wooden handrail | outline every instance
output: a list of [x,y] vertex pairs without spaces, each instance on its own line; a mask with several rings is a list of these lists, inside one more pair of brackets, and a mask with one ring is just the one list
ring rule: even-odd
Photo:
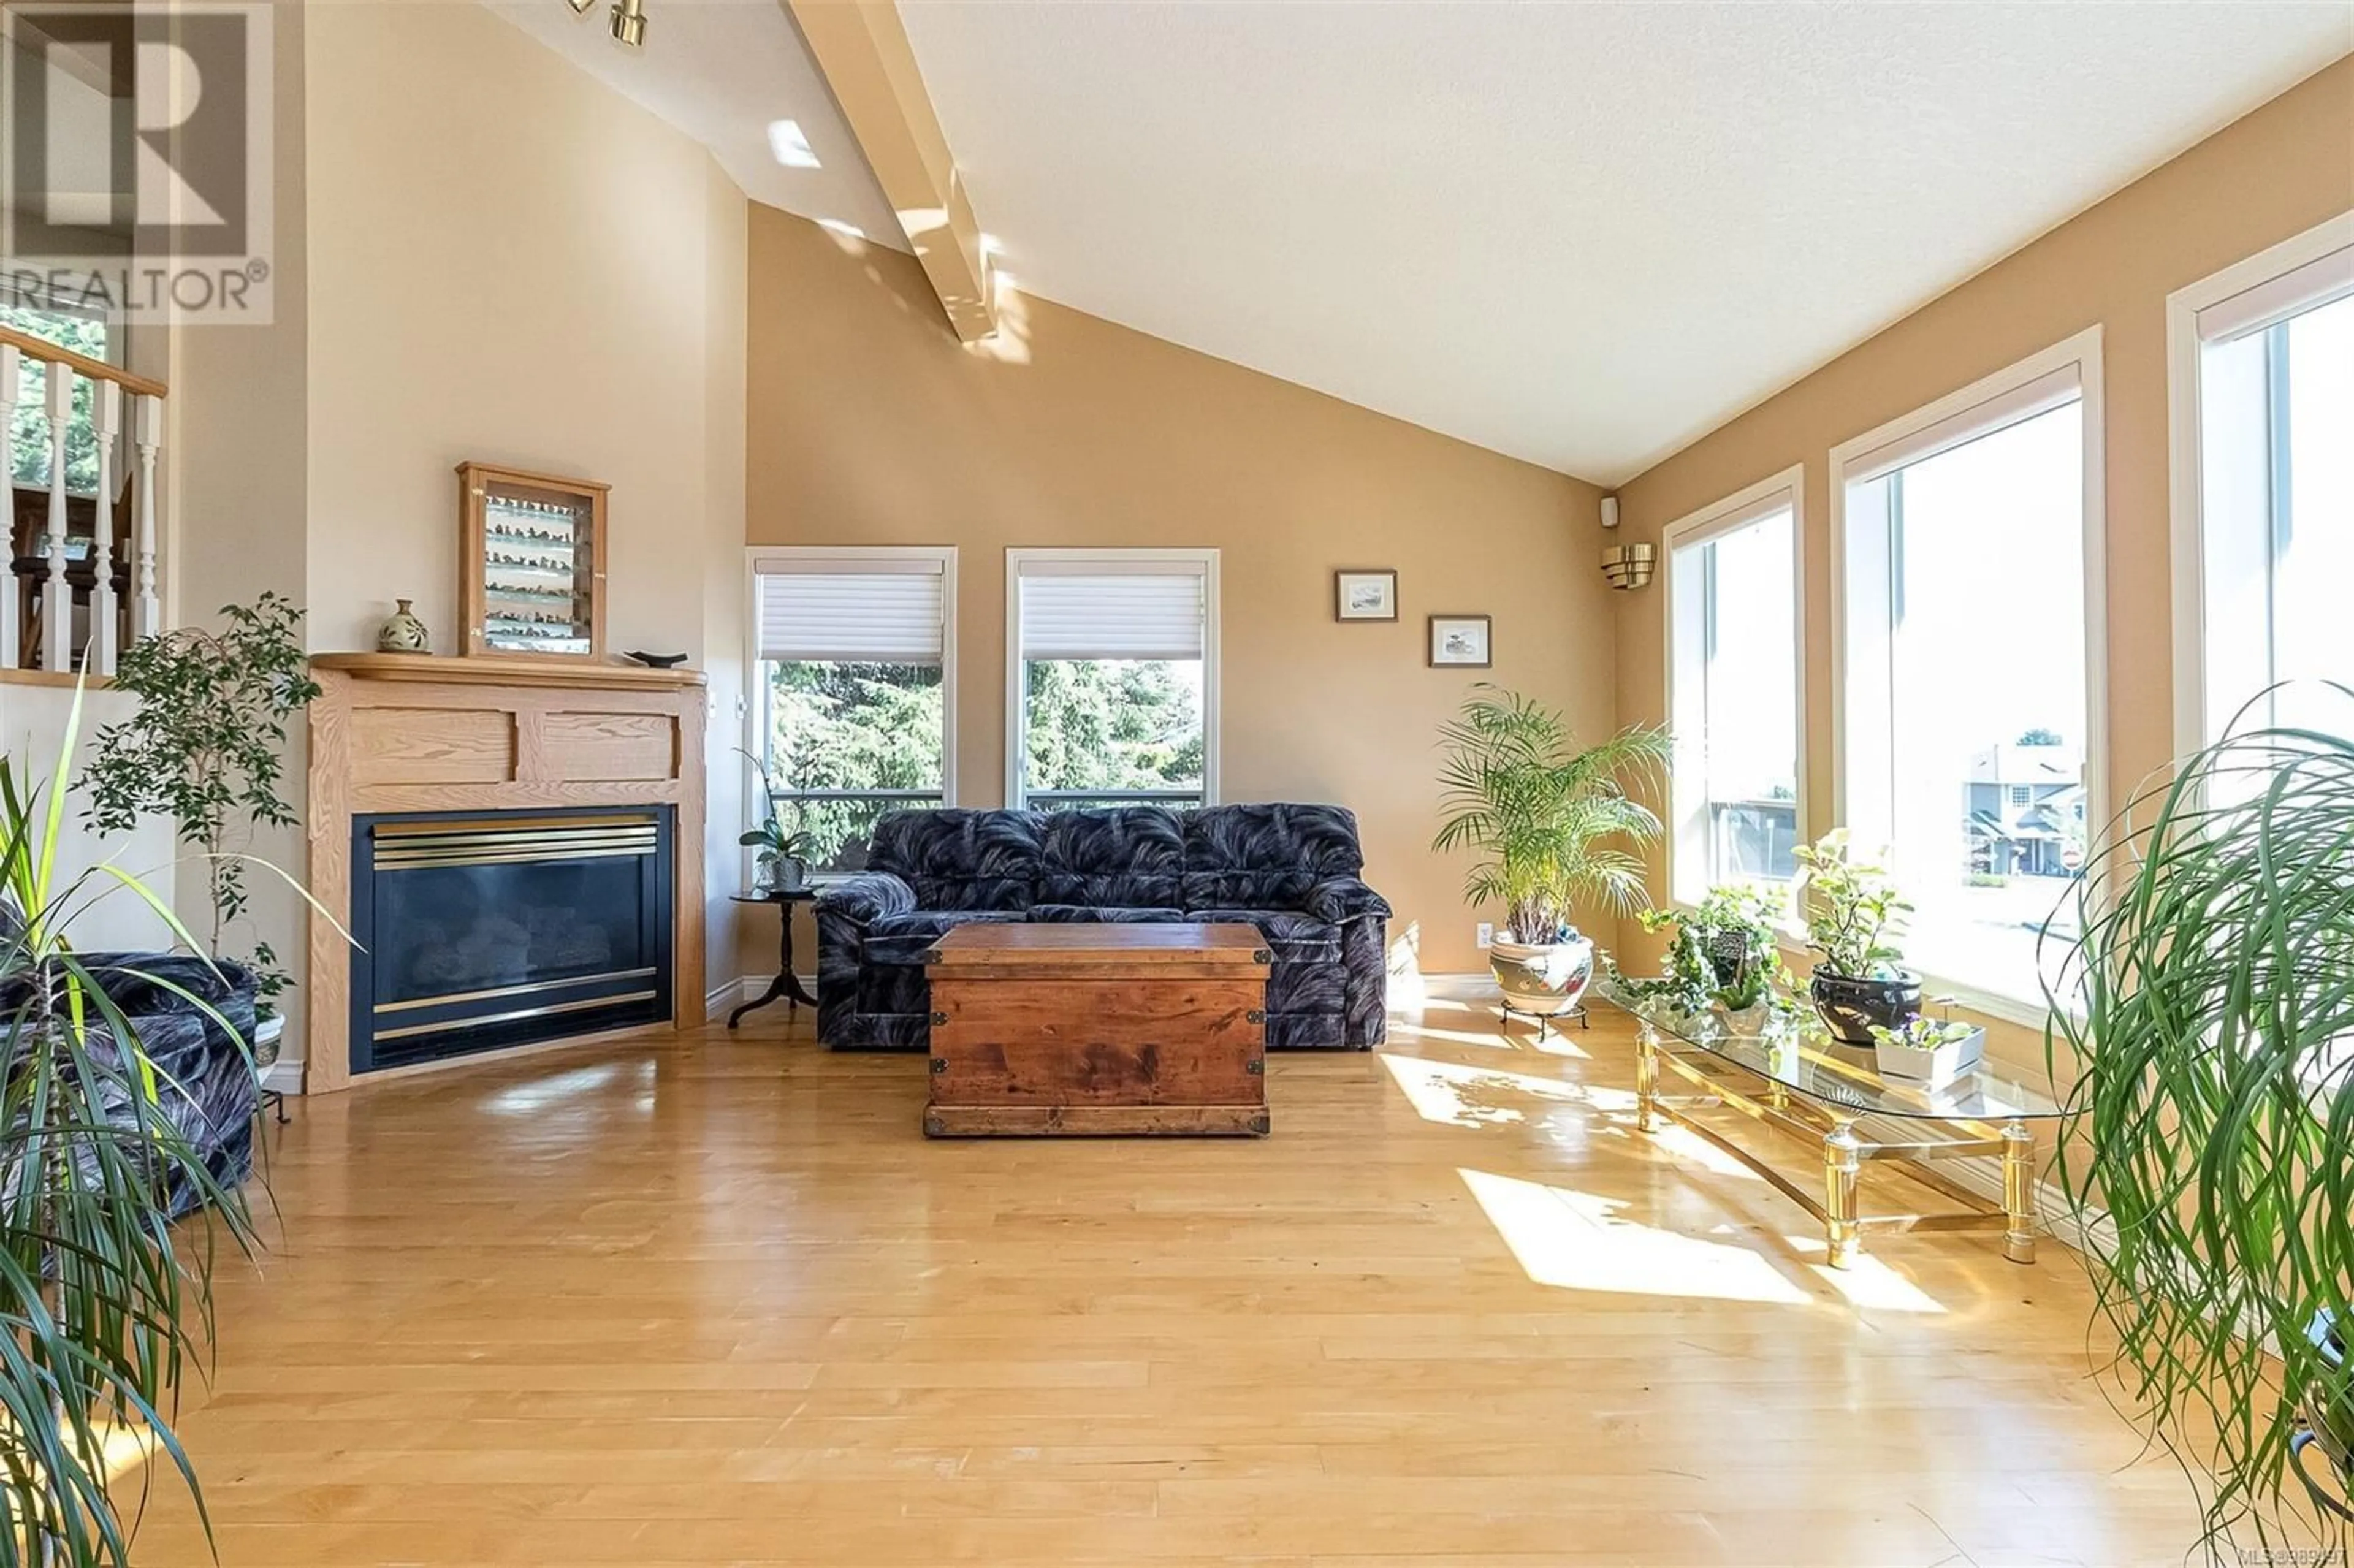
[[165,383],[141,376],[42,339],[0,325],[0,344],[15,345],[27,357],[66,365],[86,376],[114,382],[129,394],[164,397],[169,393]]

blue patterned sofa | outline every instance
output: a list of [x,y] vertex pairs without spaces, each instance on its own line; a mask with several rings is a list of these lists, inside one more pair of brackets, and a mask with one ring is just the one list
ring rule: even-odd
[[1152,806],[1055,811],[960,809],[893,812],[877,822],[865,871],[828,885],[817,896],[819,1039],[835,1048],[924,1050],[928,1044],[928,988],[922,957],[952,927],[973,921],[1234,922],[1256,925],[1271,951],[1266,1040],[1274,1048],[1369,1048],[1384,1041],[1386,903],[1360,879],[1363,861],[1353,814],[1334,805],[1257,804],[1178,810]]

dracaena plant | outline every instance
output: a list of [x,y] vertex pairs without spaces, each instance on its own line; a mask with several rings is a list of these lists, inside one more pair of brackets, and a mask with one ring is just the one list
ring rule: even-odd
[[[98,731],[94,755],[81,779],[89,823],[100,832],[127,832],[143,814],[172,818],[181,840],[202,856],[211,912],[206,951],[222,957],[228,932],[249,910],[248,857],[236,853],[251,825],[293,826],[299,819],[278,792],[289,719],[319,694],[299,638],[300,609],[278,595],[264,592],[251,606],[227,606],[219,631],[184,628],[134,642],[120,653],[111,685],[139,699],[134,716]],[[268,943],[256,941],[250,958],[264,1003],[281,993],[288,980]]]
[[1522,942],[1550,943],[1570,926],[1577,904],[1589,900],[1620,911],[1636,908],[1644,895],[1644,867],[1637,848],[1659,837],[1656,814],[1628,792],[1629,781],[1655,781],[1670,749],[1665,730],[1638,726],[1581,749],[1560,714],[1528,697],[1482,683],[1474,686],[1457,718],[1441,726],[1443,823],[1433,843],[1437,851],[1471,850],[1479,857],[1466,877],[1466,895],[1474,902],[1504,904],[1511,933]]
[[[153,1473],[175,1473],[196,1493],[196,1477],[172,1428],[178,1393],[194,1359],[211,1338],[212,1281],[218,1241],[248,1250],[254,1236],[243,1198],[219,1183],[163,1107],[181,1088],[144,1050],[134,1024],[108,996],[128,980],[174,994],[234,1041],[239,1033],[210,1004],[166,979],[111,959],[96,969],[72,941],[73,927],[98,897],[110,893],[143,902],[184,942],[190,938],[163,900],[134,875],[107,863],[69,878],[58,872],[67,768],[74,751],[81,704],[77,691],[61,750],[48,785],[36,785],[15,760],[0,756],[0,1568],[127,1568],[135,1504]],[[175,1225],[167,1194],[179,1185],[206,1203],[208,1219]],[[148,1460],[143,1468],[112,1465],[128,1445]]]
[[[2048,1047],[2076,1123],[2060,1149],[2058,1173],[2092,1255],[2097,1311],[2114,1331],[2125,1411],[2179,1457],[2198,1488],[2210,1561],[2251,1560],[2233,1537],[2252,1531],[2265,1546],[2334,1529],[2342,1553],[2347,1524],[2318,1499],[2347,1496],[2346,1446],[2354,1428],[2344,1337],[2354,1285],[2354,694],[2340,687],[2334,730],[2263,726],[2232,732],[2138,794],[2094,851],[2078,894],[2083,929],[2052,986]],[[2301,1459],[2317,1492],[2296,1484],[2301,1431],[2322,1437]]]

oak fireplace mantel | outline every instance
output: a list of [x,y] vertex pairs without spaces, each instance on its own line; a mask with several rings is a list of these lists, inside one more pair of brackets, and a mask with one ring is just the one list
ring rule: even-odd
[[[694,1028],[704,1022],[703,840],[705,716],[702,673],[552,660],[547,662],[407,654],[326,653],[310,661],[323,694],[311,707],[307,812],[312,895],[348,926],[352,916],[354,820],[386,814],[642,807],[672,810],[671,1028]],[[351,1086],[351,951],[335,925],[311,916],[304,1092],[333,1092]]]

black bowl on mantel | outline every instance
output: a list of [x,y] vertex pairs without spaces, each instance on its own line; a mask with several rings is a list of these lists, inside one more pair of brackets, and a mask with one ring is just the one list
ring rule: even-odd
[[1919,976],[1907,972],[1887,980],[1851,977],[1830,972],[1818,967],[1809,978],[1809,994],[1820,1017],[1834,1037],[1848,1044],[1869,1047],[1874,1044],[1871,1030],[1874,1025],[1893,1031],[1921,1012],[1923,990]]
[[639,651],[629,651],[624,656],[642,665],[658,670],[666,670],[684,663],[689,655],[684,652],[671,653],[654,653]]

